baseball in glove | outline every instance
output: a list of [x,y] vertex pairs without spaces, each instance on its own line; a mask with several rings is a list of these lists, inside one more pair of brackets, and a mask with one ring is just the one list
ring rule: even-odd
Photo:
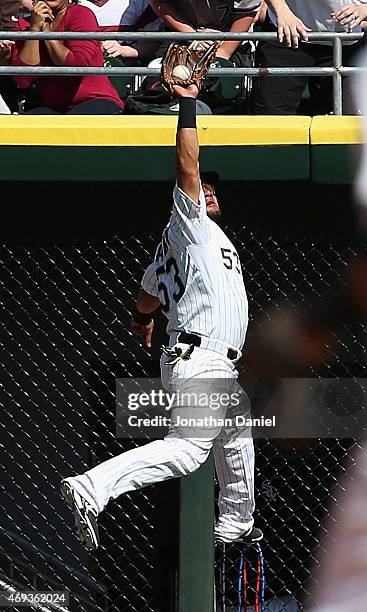
[[173,92],[173,85],[186,86],[194,84],[198,87],[199,91],[210,67],[211,62],[219,46],[220,42],[213,42],[208,46],[201,45],[199,41],[195,41],[189,46],[181,45],[174,43],[170,45],[163,59],[161,73],[161,82],[163,86],[172,96]]

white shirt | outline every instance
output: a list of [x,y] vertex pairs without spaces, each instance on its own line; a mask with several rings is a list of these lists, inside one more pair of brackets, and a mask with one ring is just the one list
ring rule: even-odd
[[119,25],[123,14],[127,8],[130,0],[108,0],[101,6],[97,6],[92,0],[80,0],[80,4],[90,9],[95,15],[99,26],[117,26]]
[[239,257],[233,245],[218,225],[207,216],[205,197],[201,187],[198,205],[176,185],[173,194],[174,205],[171,217],[162,237],[162,241],[157,250],[155,262],[147,268],[142,281],[142,287],[146,292],[159,298],[161,302],[163,311],[168,319],[167,332],[184,331],[194,333],[219,342],[229,347],[240,350],[244,344],[248,322],[248,304]]
[[[289,8],[305,25],[315,32],[347,32],[347,29],[334,21],[330,14],[339,10],[347,3],[343,0],[286,0]],[[367,4],[367,0],[349,0],[348,3],[355,5]],[[275,26],[277,23],[276,16],[270,9],[269,16]],[[312,41],[317,44],[327,44],[332,45],[332,42],[326,41]],[[353,30],[353,32],[359,32],[362,30],[358,27]],[[343,42],[343,44],[353,44],[347,43]]]
[[1,95],[0,96],[0,114],[11,114],[11,112]]
[[[80,4],[92,10],[96,17],[99,26],[131,26],[131,29],[135,29],[138,25],[139,20],[147,9],[150,7],[150,0],[107,0],[102,4],[103,0],[98,3],[103,5],[99,6],[91,0],[80,0]],[[156,19],[152,18],[143,27],[138,29],[153,31],[158,31],[162,24],[162,20],[157,17]]]

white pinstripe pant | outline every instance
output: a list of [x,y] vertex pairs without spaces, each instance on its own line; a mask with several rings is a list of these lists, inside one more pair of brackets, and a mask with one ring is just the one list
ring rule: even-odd
[[[251,530],[253,525],[254,497],[254,450],[252,438],[244,436],[239,429],[211,427],[201,429],[197,437],[193,436],[192,428],[189,436],[179,427],[172,426],[167,436],[162,440],[157,440],[141,447],[130,450],[104,462],[88,471],[83,475],[75,477],[73,481],[98,514],[105,508],[109,500],[116,498],[122,494],[152,484],[172,478],[189,475],[198,469],[207,459],[210,451],[213,447],[216,471],[220,487],[219,504],[219,518],[214,532],[225,542],[230,542]],[[237,379],[237,371],[234,364],[228,359],[215,352],[199,348],[195,348],[189,361],[179,361],[175,366],[166,365],[167,357],[163,356],[161,362],[162,381],[165,387],[171,390],[178,382],[184,380],[185,391],[195,387],[196,382],[205,379],[214,379],[214,390],[228,388],[228,383]],[[171,421],[175,421],[175,410],[184,415],[187,408],[172,409]],[[207,414],[209,409],[200,409],[200,416]],[[216,417],[223,415],[217,412]]]

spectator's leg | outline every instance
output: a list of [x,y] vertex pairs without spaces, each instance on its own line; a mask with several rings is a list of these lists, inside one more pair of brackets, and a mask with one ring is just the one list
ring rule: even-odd
[[[333,109],[333,81],[331,77],[323,77],[311,77],[309,83],[309,87],[311,102],[311,107],[308,114],[315,115],[324,115],[332,113]],[[319,68],[330,67],[333,65],[333,49],[331,45],[318,45],[312,44],[310,51],[314,58],[314,65]]]
[[6,104],[9,108],[11,112],[18,112],[18,105],[17,96],[18,90],[17,86],[11,77],[5,76],[0,77],[0,94]]
[[[108,77],[111,83],[116,90],[122,100],[125,100],[135,89],[136,76],[128,75],[124,75],[114,76],[112,75]],[[106,56],[105,61],[105,66],[110,67],[124,67],[139,66],[141,65],[140,61],[136,58],[126,58]]]
[[37,107],[29,110],[24,114],[39,115],[58,115],[63,114],[58,111],[54,109],[47,107]]
[[[269,77],[254,77],[251,98],[251,113],[258,115],[293,115],[297,113],[303,93],[308,82],[308,77],[299,76]],[[313,59],[306,44],[300,44],[299,49],[289,48],[277,42],[264,41],[259,43],[255,57],[255,63],[257,67],[313,67]]]
[[[333,110],[333,83],[332,78],[320,77],[312,77],[309,84],[310,94],[312,101],[312,105],[311,114],[318,115],[330,114]],[[315,66],[320,67],[329,67],[333,66],[333,51],[331,45],[312,45],[311,50],[315,59]],[[352,80],[349,76],[343,79],[343,114],[355,114],[357,111],[354,101]],[[354,66],[358,65],[358,53],[363,48],[364,40],[359,43],[351,45],[345,45],[343,48],[343,66]]]
[[65,114],[78,115],[101,115],[114,114],[122,111],[123,109],[116,103],[113,100],[101,98],[101,99],[88,100],[81,103],[66,112]]
[[[349,115],[362,114],[361,110],[356,102],[355,93],[355,84],[352,77],[343,77],[343,114]],[[360,65],[360,53],[364,50],[366,50],[367,40],[367,35],[365,31],[363,39],[356,44],[345,46],[343,48],[343,66],[356,66]]]

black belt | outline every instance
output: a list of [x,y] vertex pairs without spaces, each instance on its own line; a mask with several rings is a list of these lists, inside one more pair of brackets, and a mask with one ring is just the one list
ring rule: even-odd
[[[196,347],[200,347],[201,345],[202,338],[195,334],[185,332],[181,332],[176,340],[185,344],[191,344]],[[231,360],[235,360],[238,356],[238,352],[236,350],[229,348],[227,352],[227,358]]]

